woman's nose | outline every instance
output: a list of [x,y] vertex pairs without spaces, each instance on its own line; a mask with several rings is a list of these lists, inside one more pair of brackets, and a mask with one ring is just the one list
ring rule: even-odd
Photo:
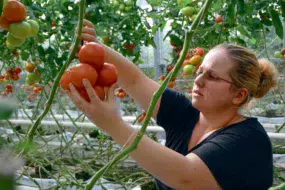
[[197,76],[194,81],[195,84],[201,87],[203,87],[205,83],[205,81],[204,74],[200,74],[202,75]]

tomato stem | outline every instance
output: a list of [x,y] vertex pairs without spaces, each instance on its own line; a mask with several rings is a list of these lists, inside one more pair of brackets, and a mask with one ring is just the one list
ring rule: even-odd
[[177,63],[174,68],[166,78],[163,82],[159,89],[154,93],[151,103],[141,128],[136,137],[129,146],[125,149],[119,154],[110,162],[108,163],[93,176],[87,185],[86,184],[85,190],[91,190],[95,184],[98,179],[111,167],[119,161],[119,160],[127,155],[136,149],[138,144],[142,138],[146,130],[146,129],[151,117],[156,104],[159,98],[162,94],[170,80],[174,77],[176,76],[179,71],[186,56],[189,46],[189,45],[194,33],[200,22],[203,18],[204,17],[206,12],[209,8],[212,2],[212,0],[207,0],[203,7],[198,14],[198,15],[194,21],[189,31],[186,32],[184,43],[182,51],[183,52],[181,57],[179,58]]
[[[77,50],[77,48],[80,42],[80,36],[82,31],[83,19],[84,12],[85,0],[81,0],[79,4],[80,8],[79,9],[79,18],[78,29],[78,33],[76,36],[75,42],[72,50],[66,63],[61,67],[60,71],[56,77],[54,84],[51,91],[48,99],[46,103],[47,106],[45,108],[43,112],[37,119],[33,125],[30,129],[27,135],[28,140],[28,144],[32,142],[37,128],[41,122],[42,120],[49,111],[50,109],[55,96],[55,94],[58,88],[60,80],[63,74],[70,64],[74,58]],[[27,152],[29,148],[27,147],[26,146],[24,152]]]

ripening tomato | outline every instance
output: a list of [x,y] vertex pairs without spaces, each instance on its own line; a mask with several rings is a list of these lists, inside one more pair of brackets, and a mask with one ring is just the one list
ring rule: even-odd
[[12,77],[12,79],[15,81],[17,81],[21,78],[17,75],[19,74],[14,74]]
[[60,80],[60,84],[63,89],[65,90],[69,90],[69,85],[71,82],[71,76],[70,71],[65,71]]
[[201,64],[203,60],[201,56],[199,55],[194,55],[189,61],[190,64],[196,66],[196,65],[200,65]]
[[137,121],[140,123],[145,119],[146,115],[146,113],[144,111],[140,116]]
[[6,84],[6,89],[13,89],[12,85],[10,84]]
[[194,55],[200,55],[202,58],[204,55],[204,50],[202,48],[198,47],[194,49]]
[[104,63],[104,48],[101,44],[93,42],[90,42],[86,44],[80,49],[78,56],[81,63],[86,63],[90,65],[96,69],[98,73],[100,71]]
[[99,75],[98,78],[97,84],[101,86],[110,86],[115,83],[117,82],[118,76],[118,72],[115,66],[111,64],[105,62],[101,70],[98,74]]
[[8,21],[4,16],[0,16],[0,28],[5,29],[3,30],[8,30],[9,28],[9,24],[10,26],[11,21]]
[[222,15],[218,15],[215,20],[216,23],[221,23],[223,20]]
[[11,1],[8,1],[3,10],[3,16],[8,20],[12,22],[20,22],[26,18],[26,10],[25,5],[18,1],[14,0],[9,0]]
[[70,68],[70,79],[72,84],[76,87],[80,89],[84,89],[84,86],[82,81],[84,78],[90,81],[91,85],[94,85],[96,82],[98,78],[98,75],[96,70],[91,66],[87,64],[84,64],[80,63]]
[[25,65],[25,70],[29,72],[29,73],[33,72],[36,66],[31,62],[27,62]]
[[15,67],[14,70],[14,71],[16,74],[20,74],[22,71],[23,70],[19,67]]

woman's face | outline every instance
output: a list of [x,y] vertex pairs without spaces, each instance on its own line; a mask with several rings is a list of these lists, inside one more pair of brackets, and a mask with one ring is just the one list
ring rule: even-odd
[[233,96],[233,92],[230,92],[230,88],[232,84],[232,81],[229,75],[229,71],[234,65],[227,55],[226,51],[223,49],[213,49],[206,55],[202,63],[197,71],[197,74],[195,79],[193,88],[192,93],[192,105],[202,112],[210,112],[222,110],[229,107],[229,106],[233,106],[232,102]]

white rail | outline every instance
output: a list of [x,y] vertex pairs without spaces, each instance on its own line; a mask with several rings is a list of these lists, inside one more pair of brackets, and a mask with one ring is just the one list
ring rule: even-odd
[[[262,123],[270,138],[272,139],[281,140],[285,140],[285,129],[280,132],[282,133],[275,133],[275,124]],[[90,122],[75,122],[77,126],[82,128],[83,131],[91,131],[97,127],[92,123]],[[68,121],[58,121],[59,124],[65,127],[65,129],[69,132],[75,132],[77,129],[72,122]],[[23,127],[31,125],[34,121],[22,119],[18,120],[13,119],[9,120],[13,125],[20,125]],[[147,132],[159,132],[163,133],[165,132],[163,128],[159,126],[153,125],[155,126],[148,126],[147,128]],[[55,121],[47,121],[45,120],[41,122],[41,125],[47,127],[52,127],[56,128],[57,124]],[[128,122],[126,123],[131,123],[134,119],[134,117],[130,116],[131,117],[127,116],[128,117],[123,117],[124,121]],[[133,128],[140,129],[142,125],[134,125],[130,124]],[[5,124],[4,122],[0,122],[0,126],[7,125],[7,123]]]

